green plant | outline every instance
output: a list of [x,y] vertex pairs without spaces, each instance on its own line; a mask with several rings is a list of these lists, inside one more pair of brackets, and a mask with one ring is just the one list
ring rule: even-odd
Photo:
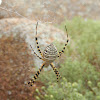
[[[45,83],[46,87],[45,86],[44,96],[39,98],[43,98],[43,100],[51,100],[52,97],[52,100],[67,100],[65,99],[72,100],[100,100],[100,95],[99,97],[100,91],[100,58],[99,54],[100,48],[100,38],[99,40],[100,34],[100,21],[96,21],[90,20],[85,21],[84,19],[77,17],[79,18],[75,18],[71,21],[66,21],[59,27],[62,29],[63,29],[65,24],[67,25],[69,35],[71,39],[70,43],[65,53],[65,57],[64,63],[61,62],[59,70],[60,74],[65,78],[63,80],[59,80],[59,83],[54,83],[56,82],[55,77],[56,77],[53,73],[53,71],[48,71],[43,73],[41,77],[40,77],[42,82]],[[56,45],[59,47],[58,49],[62,46]],[[72,87],[75,85],[76,83],[76,87]],[[42,95],[41,93],[38,95]],[[51,82],[48,81],[50,80]]]
[[63,78],[61,83],[60,84],[54,83],[50,85],[47,89],[46,91],[46,88],[42,88],[43,92],[45,92],[44,96],[41,96],[40,92],[38,90],[38,94],[42,97],[43,100],[86,100],[86,99],[82,94],[78,92],[77,88],[79,84],[75,82],[73,83],[68,82],[65,78]]

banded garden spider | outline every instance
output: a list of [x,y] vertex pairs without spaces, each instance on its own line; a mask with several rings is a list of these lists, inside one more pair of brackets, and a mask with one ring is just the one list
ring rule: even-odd
[[[39,69],[32,79],[27,83],[30,84],[31,87],[35,81],[38,77],[40,73],[44,66],[49,66],[50,65],[54,71],[57,77],[57,83],[58,81],[58,75],[61,79],[61,77],[56,67],[55,68],[52,62],[56,59],[56,58],[61,56],[62,54],[63,53],[64,53],[65,48],[67,45],[69,41],[68,34],[67,35],[67,40],[64,47],[63,47],[62,51],[61,51],[58,53],[57,49],[52,43],[46,47],[43,53],[41,51],[38,44],[37,33],[37,29],[38,23],[37,21],[36,28],[36,34],[35,41],[36,39],[37,48],[42,57],[42,58],[36,54],[31,45],[30,46],[36,56],[40,59],[44,61],[44,62]],[[65,25],[66,32],[67,34],[67,29]]]

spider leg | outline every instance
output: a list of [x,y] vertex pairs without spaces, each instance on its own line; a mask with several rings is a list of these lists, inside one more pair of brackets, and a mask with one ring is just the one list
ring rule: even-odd
[[59,75],[59,71],[58,73],[56,66],[55,68],[52,62],[51,64],[50,64],[54,71],[57,77],[57,83],[58,81],[58,75],[61,79],[60,73]]
[[60,57],[62,53],[64,53],[66,47],[69,41],[67,30],[66,25],[65,27],[67,35],[67,40],[64,47],[63,46],[63,50],[58,53],[58,57]]
[[45,64],[44,62],[42,65],[34,76],[28,83],[28,85],[29,83],[31,87],[33,85],[35,81],[38,77]]
[[44,61],[41,57],[36,54],[31,45],[30,46],[35,55],[40,59]]
[[36,39],[37,48],[42,57],[43,57],[43,55],[38,44],[37,33],[37,29],[38,23],[37,21],[36,30],[36,34],[35,41]]

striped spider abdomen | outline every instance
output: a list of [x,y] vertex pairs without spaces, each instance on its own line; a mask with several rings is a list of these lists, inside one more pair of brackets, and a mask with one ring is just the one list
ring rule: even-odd
[[[38,44],[38,42],[37,35],[35,38],[37,46],[37,48],[39,52],[41,55],[41,57],[37,55],[33,49],[32,49],[35,55],[40,59],[44,61],[44,62],[39,69],[32,79],[27,83],[30,84],[31,87],[33,85],[35,81],[38,77],[44,66],[45,67],[46,67],[50,65],[54,71],[57,77],[57,83],[58,81],[58,77],[60,77],[61,79],[61,77],[57,69],[53,64],[53,62],[56,58],[61,56],[62,54],[63,52],[64,54],[65,48],[67,45],[69,41],[68,34],[67,35],[67,39],[65,45],[62,50],[63,51],[59,51],[58,53],[57,48],[52,44],[54,43],[52,43],[45,48],[43,53],[42,53]],[[37,27],[38,23],[37,21],[36,30],[36,36],[37,34]],[[67,29],[65,25],[66,32],[67,34]],[[31,48],[32,48],[32,47],[30,44]]]
[[46,62],[50,63],[54,61],[58,56],[57,57],[58,54],[57,49],[52,42],[51,44],[46,47],[43,53],[43,58]]

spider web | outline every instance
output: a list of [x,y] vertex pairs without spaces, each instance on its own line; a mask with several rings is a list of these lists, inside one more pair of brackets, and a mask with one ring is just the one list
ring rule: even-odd
[[[35,29],[36,24],[37,20],[39,22],[38,29],[38,33],[42,36],[38,38],[39,42],[40,44],[41,42],[41,50],[42,52],[45,47],[43,46],[46,45],[47,40],[51,39],[50,42],[51,42],[53,36],[60,41],[58,42],[63,41],[64,44],[66,40],[66,36],[60,31],[59,32],[53,28],[48,27],[48,23],[50,25],[59,24],[64,21],[67,16],[68,19],[72,19],[75,14],[81,16],[85,18],[89,17],[90,18],[100,18],[100,12],[98,8],[100,7],[100,0],[89,0],[0,0],[0,50],[0,95],[1,99],[4,100],[8,99],[17,98],[21,95],[23,96],[21,97],[29,97],[31,98],[20,98],[23,99],[30,99],[28,100],[34,99],[32,94],[34,89],[33,88],[31,89],[32,93],[29,92],[25,90],[25,86],[23,84],[28,78],[29,80],[29,76],[35,74],[35,72],[41,65],[42,63],[43,62],[36,57],[33,57],[32,51],[29,45],[32,45],[35,52],[39,55],[40,55],[37,50],[36,47],[35,38],[34,40],[35,34]],[[7,36],[11,33],[13,33],[13,35],[18,38],[12,38],[12,34],[10,38]],[[17,91],[15,95],[13,95],[13,91]],[[13,19],[15,18],[17,20],[13,20],[13,22],[9,19]],[[4,95],[4,98],[2,99],[2,91]],[[18,36],[20,33],[21,38],[20,40]],[[3,35],[4,35],[9,38],[8,39],[2,36]],[[6,98],[5,94],[10,95]],[[78,11],[81,7],[82,11]],[[90,7],[86,9],[85,6],[86,6]],[[42,30],[43,29],[45,30],[44,34]],[[25,45],[26,41],[28,45],[28,46]],[[35,71],[35,67],[39,67],[36,69]],[[6,22],[5,18],[6,19],[8,20]],[[19,19],[21,20],[19,22],[18,18]],[[14,23],[14,27],[12,24]],[[31,51],[31,54],[27,54],[30,53]],[[60,61],[63,62],[64,60]],[[44,37],[44,39],[41,38]],[[25,94],[25,95],[22,94],[26,93]],[[30,95],[31,93],[32,97]],[[76,7],[73,6],[75,5]],[[97,13],[92,13],[95,12]],[[45,23],[46,25],[43,24]],[[57,63],[56,66],[57,68]],[[16,82],[16,87],[15,85]]]
[[[4,12],[6,17],[20,17],[24,18],[28,20],[32,20],[30,21],[35,20],[39,22],[48,23],[56,22],[54,21],[56,20],[55,17],[53,16],[54,14],[55,12],[56,14],[56,10],[54,9],[52,9],[52,2],[53,4],[52,0],[40,0],[36,1],[38,0],[29,0],[31,1],[25,0],[12,0],[8,1],[10,0],[6,0],[4,1],[3,1],[0,7],[0,9],[4,10],[6,12]],[[53,0],[53,1],[57,1],[55,0]]]
[[[51,24],[59,23],[63,21],[65,20],[63,19],[67,16],[68,19],[72,18],[74,15],[73,9],[74,11],[73,3],[71,6],[67,6],[73,1],[75,6],[75,4],[74,0],[71,1],[67,0],[59,0],[59,3],[58,0],[3,0],[0,6],[0,19],[7,18],[23,18],[28,21],[32,21],[30,22],[34,25],[32,27],[29,25],[27,26],[30,31],[30,27],[31,28],[34,30],[35,30],[35,26],[37,21],[40,23]],[[87,0],[89,1],[85,0],[82,0],[78,1],[78,4],[82,4],[84,8],[84,5],[90,5],[90,6],[92,9],[91,5],[94,4],[93,6],[97,6],[97,4],[100,5],[100,1],[98,0],[94,3],[93,0]],[[61,38],[61,35],[56,33],[55,36],[53,33],[53,35],[56,39]],[[34,43],[32,42],[36,43],[34,42],[36,41],[30,42],[29,38],[27,42],[32,45],[36,45],[31,43]],[[49,36],[51,35],[45,37],[48,41],[50,37],[51,39],[53,38]],[[24,26],[28,23],[23,23],[25,24],[21,24],[21,26]],[[26,33],[24,34],[30,33],[26,30],[25,29]],[[62,37],[64,41],[66,38],[64,37],[66,36]],[[77,14],[82,15],[82,13],[80,12]],[[18,28],[19,27],[15,27],[17,31]],[[3,32],[5,33],[6,36],[7,34],[7,32]],[[69,15],[69,9],[71,13]],[[43,37],[42,34],[40,38]],[[21,33],[22,37],[24,36]],[[45,26],[44,29],[45,30],[46,30]],[[47,42],[45,41],[43,40],[43,42]],[[36,21],[35,23],[32,22]],[[41,49],[43,50],[42,46]],[[71,7],[72,11],[70,9]],[[76,8],[75,8],[76,10],[78,9]],[[34,38],[34,37],[35,36],[31,37]],[[40,41],[39,41],[39,42],[43,43]],[[28,35],[27,36],[28,38]],[[43,44],[42,45],[43,47]],[[36,49],[35,50],[36,52]]]
[[[34,31],[35,30],[36,22],[34,25],[33,21],[35,20],[37,23],[37,21],[42,24],[43,23],[48,24],[52,24],[56,23],[57,20],[55,14],[56,16],[56,12],[57,6],[56,8],[54,4],[56,3],[54,2],[58,2],[55,0],[29,0],[31,1],[27,0],[6,0],[1,2],[3,3],[0,6],[0,11],[1,11],[0,15],[1,19],[6,18],[24,18],[26,20],[31,22],[32,24],[33,22],[33,27],[31,27]],[[34,42],[30,41],[31,40],[27,37],[29,37],[28,34],[27,33],[30,33],[28,32],[27,31],[26,29],[25,31],[27,32],[24,34],[27,34],[26,37],[29,39],[26,39],[28,44],[30,45],[31,44],[38,55],[40,55],[37,50],[36,47],[35,40],[32,41]],[[36,59],[38,60],[35,60],[36,64],[36,66],[40,67],[42,63],[42,62],[40,59],[39,62],[37,57]],[[44,47],[42,47],[43,46],[45,45],[43,43],[41,47],[41,48],[43,52]],[[23,24],[21,24],[21,27],[26,25],[27,23]],[[8,34],[9,29],[5,34],[5,35],[9,35]],[[15,27],[16,31],[18,27],[16,25]],[[20,34],[22,38],[23,36],[24,38],[24,35]],[[28,27],[30,31],[30,26],[30,24]],[[47,36],[47,41],[49,38],[49,36]],[[57,33],[55,36],[56,39],[57,35]],[[33,40],[35,36],[34,34],[33,38]],[[11,32],[10,30],[9,34]],[[47,43],[44,41],[43,41],[43,42]],[[32,49],[31,51],[33,52]],[[55,7],[55,9],[53,8]],[[23,29],[21,29],[23,30],[25,29]],[[40,40],[39,42],[41,42]]]
[[[69,19],[73,17],[75,12],[73,12],[74,8],[73,5],[77,4],[74,1],[76,0],[59,0],[59,3],[58,0],[3,0],[0,6],[0,19],[7,18],[23,18],[27,20],[28,21],[32,21],[30,22],[34,24],[33,25],[33,27],[28,26],[30,31],[30,29],[31,27],[34,31],[35,29],[35,24],[37,23],[33,23],[34,20],[35,21],[40,23],[51,24],[59,23],[63,21],[64,21],[65,17],[67,16],[68,20]],[[99,4],[100,6],[100,0],[96,0],[96,2],[93,2],[93,0],[79,0],[77,6],[80,4],[82,4],[84,9],[85,4],[86,5],[91,7],[89,8],[93,9],[92,4],[94,7],[94,8],[98,6]],[[53,36],[57,38],[58,38],[62,35],[56,33],[57,34]],[[49,34],[49,36],[45,37],[48,39],[50,38],[52,39]],[[82,16],[84,15],[80,12],[77,13]],[[74,3],[72,5],[68,5],[73,1]],[[91,9],[88,10],[87,11],[88,16],[89,14],[88,13],[92,13],[88,11]],[[69,15],[69,9],[71,13]],[[26,29],[25,32],[26,30],[26,34],[28,33]],[[65,35],[63,38],[64,41],[66,38],[64,39]],[[23,26],[27,24],[23,24],[22,26]],[[31,43],[33,42],[28,42],[32,45]],[[76,10],[77,12],[77,8],[75,8]],[[15,27],[16,29],[19,27]],[[72,10],[72,11],[70,10],[71,8]],[[47,29],[45,28],[44,28],[45,30]],[[35,36],[31,37],[34,38],[34,37]],[[44,39],[43,42],[45,42]],[[39,41],[39,42],[43,43],[40,41]],[[98,12],[98,10],[96,11]],[[100,13],[96,13],[98,14]],[[93,15],[95,15],[94,13]],[[6,34],[7,36],[7,33]]]
[[[43,62],[44,61],[40,60],[35,56],[33,56],[33,52],[29,46],[30,46],[30,43],[33,47],[35,52],[40,56],[40,55],[37,50],[35,40],[35,34],[36,34],[34,30],[35,30],[37,20],[39,22],[39,26],[42,26],[44,30],[45,29],[46,29],[46,33],[48,33],[47,26],[42,24],[42,23],[49,24],[56,23],[56,19],[54,15],[56,11],[56,9],[52,9],[52,4],[54,7],[53,1],[51,0],[9,0],[4,0],[6,1],[2,1],[2,3],[0,6],[0,17],[1,21],[0,28],[0,68],[0,77],[2,77],[0,83],[3,87],[5,83],[6,81],[3,81],[4,79],[9,81],[7,82],[9,82],[8,89],[2,89],[3,91],[7,91],[7,94],[15,98],[15,96],[11,94],[13,94],[13,89],[10,90],[9,88],[13,86],[10,84],[14,84],[15,87],[16,80],[19,83],[17,84],[18,88],[22,88],[20,86],[28,80],[29,80],[29,77],[33,76],[34,73],[35,75],[35,71],[38,70]],[[46,42],[47,41],[43,40],[41,38],[42,37],[44,36],[44,34],[41,34],[41,30],[40,28],[40,32],[38,31],[41,35],[41,36],[38,43],[41,43],[41,47],[40,49],[43,49],[40,51],[43,51],[44,47],[43,47]],[[46,39],[50,38],[50,34],[46,34]],[[21,92],[24,93],[25,93],[25,87],[23,88]],[[45,69],[43,70],[47,70],[51,68],[49,67]],[[15,38],[12,37],[12,33],[13,34]],[[27,47],[25,43],[29,44],[28,45]],[[18,19],[20,19],[20,23],[18,20]],[[20,38],[19,40],[19,35],[21,36]],[[42,42],[40,40],[40,39],[43,41]],[[18,93],[21,94],[19,91]],[[12,20],[14,19],[16,19],[16,20]],[[25,40],[25,41],[23,40],[24,38]],[[30,50],[28,49],[29,47],[30,49]],[[7,77],[4,76],[8,75],[7,76]],[[28,34],[31,33],[33,34]],[[11,35],[10,37],[8,36]],[[53,0],[55,1],[57,0]],[[18,22],[18,26],[17,24]],[[30,38],[31,36],[31,40]],[[31,56],[30,54],[31,52]],[[1,97],[1,93],[0,95]]]

